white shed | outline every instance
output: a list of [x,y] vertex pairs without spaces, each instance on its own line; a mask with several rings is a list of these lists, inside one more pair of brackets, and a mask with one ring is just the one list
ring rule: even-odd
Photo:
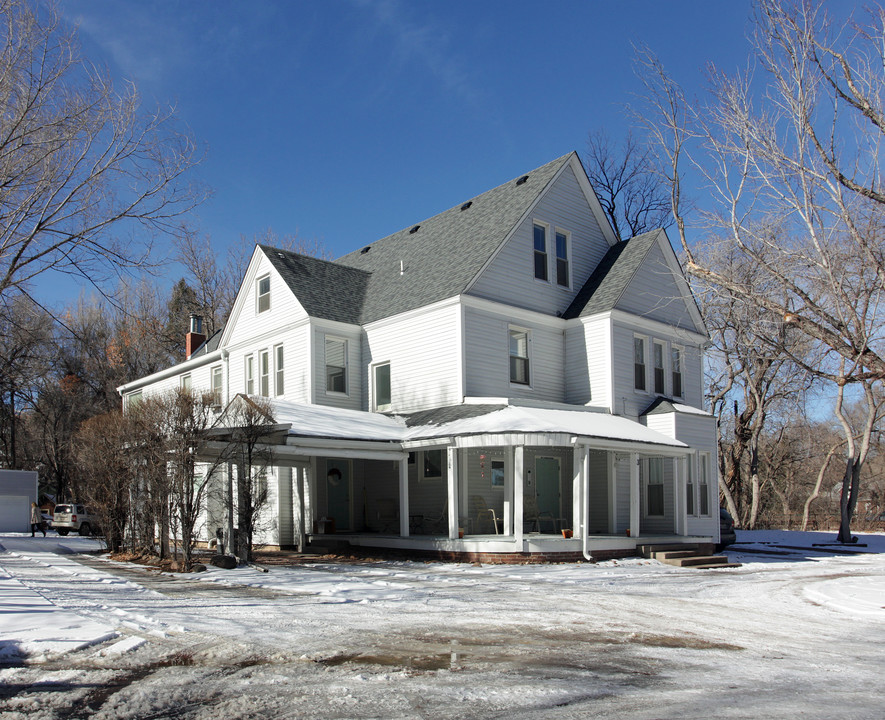
[[30,528],[30,504],[38,500],[38,472],[32,471],[0,470],[0,532],[27,532]]

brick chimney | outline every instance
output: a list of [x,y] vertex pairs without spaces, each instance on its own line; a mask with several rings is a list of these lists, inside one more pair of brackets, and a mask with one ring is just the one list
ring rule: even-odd
[[190,329],[186,336],[186,359],[190,359],[195,350],[199,348],[206,340],[206,336],[202,331],[202,317],[195,314],[190,314]]

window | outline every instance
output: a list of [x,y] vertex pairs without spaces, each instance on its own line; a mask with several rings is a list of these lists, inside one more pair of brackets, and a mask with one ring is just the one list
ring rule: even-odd
[[683,393],[682,388],[682,376],[681,349],[676,347],[671,347],[671,364],[672,386],[672,393],[674,397],[682,397]]
[[330,392],[347,393],[346,360],[346,341],[327,337],[325,341],[326,390]]
[[283,345],[277,345],[274,350],[275,362],[275,394],[278,396],[284,394],[284,360]]
[[260,313],[264,312],[270,309],[270,276],[265,276],[257,280],[257,312]]
[[142,391],[138,390],[127,395],[127,408],[132,408],[137,406],[142,400]]
[[638,337],[634,337],[634,386],[636,390],[646,390],[646,385],[645,345],[645,339]]
[[215,406],[220,406],[222,402],[222,366],[216,366],[211,369],[211,391],[213,395],[213,402]]
[[699,514],[703,516],[710,516],[709,490],[708,483],[708,469],[709,455],[703,452],[699,457]]
[[664,350],[664,344],[655,341],[653,344],[654,380],[654,392],[661,395],[665,394]]
[[269,397],[270,393],[269,389],[270,369],[270,359],[268,350],[262,350],[259,355],[259,369],[260,373],[259,394],[263,397]]
[[376,411],[384,411],[390,409],[391,401],[391,375],[389,363],[378,364],[374,368],[374,403]]
[[693,477],[694,473],[693,469],[695,461],[694,457],[690,456],[686,463],[687,470],[686,485],[686,514],[692,517],[695,513],[695,490]]
[[648,516],[664,516],[663,458],[649,458],[648,463],[647,502],[646,508]]
[[186,391],[190,391],[192,387],[191,380],[192,379],[190,374],[186,374],[181,377],[181,382],[180,386],[182,390]]
[[523,330],[517,330],[511,329],[509,334],[510,338],[509,352],[510,358],[510,381],[517,384],[530,385],[530,379],[528,349],[528,332]]
[[437,479],[442,478],[442,449],[424,451],[424,468],[423,475],[424,479]]
[[536,224],[533,226],[534,246],[534,277],[539,280],[548,281],[546,238],[546,227],[542,225]]
[[255,395],[255,383],[254,360],[254,355],[248,355],[245,359],[245,391],[247,395]]
[[556,249],[556,280],[558,285],[566,288],[570,287],[569,257],[568,248],[568,236],[562,232],[558,231],[555,233]]

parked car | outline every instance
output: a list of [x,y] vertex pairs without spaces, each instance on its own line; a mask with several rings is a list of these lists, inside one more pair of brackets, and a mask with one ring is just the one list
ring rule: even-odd
[[733,518],[726,509],[720,507],[720,541],[716,548],[719,553],[726,547],[736,542],[735,524]]
[[92,516],[87,508],[81,504],[73,503],[71,504],[59,504],[55,506],[52,526],[60,535],[65,536],[72,531],[76,531],[82,536],[96,534],[99,530],[97,520]]

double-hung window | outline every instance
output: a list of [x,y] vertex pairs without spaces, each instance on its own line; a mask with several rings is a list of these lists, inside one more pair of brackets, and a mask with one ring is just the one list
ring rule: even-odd
[[671,346],[671,366],[672,388],[672,393],[674,397],[683,397],[682,380],[682,354],[680,348]]
[[245,391],[247,395],[255,395],[255,360],[254,356],[250,354],[245,357]]
[[699,500],[699,514],[702,516],[710,516],[710,508],[708,475],[709,453],[701,453],[699,456],[699,481],[698,486]]
[[534,277],[539,280],[548,281],[547,241],[546,239],[547,231],[546,226],[535,223],[533,227],[534,253]]
[[327,392],[347,393],[347,366],[346,359],[347,345],[346,340],[325,337],[325,356],[326,388]]
[[262,397],[269,397],[270,395],[269,383],[270,377],[270,365],[269,350],[262,350],[259,355],[259,368],[260,372],[259,393]]
[[180,386],[182,391],[190,391],[192,388],[192,377],[189,373],[181,377],[181,382]]
[[279,396],[284,394],[285,390],[284,379],[284,358],[283,345],[277,345],[274,349],[275,375],[275,395]]
[[212,368],[211,373],[211,390],[213,399],[213,403],[216,407],[220,407],[222,402],[222,366],[219,365]]
[[510,382],[515,384],[530,385],[530,373],[528,347],[529,343],[528,332],[524,330],[510,328],[509,334]]
[[566,288],[570,287],[570,281],[568,236],[563,232],[557,230],[555,234],[556,252],[556,281],[558,285]]
[[656,341],[653,344],[654,393],[661,395],[665,395],[665,380],[664,357],[664,344]]
[[694,472],[693,468],[696,461],[693,456],[690,455],[686,463],[687,472],[686,483],[686,513],[689,517],[695,515],[695,497]]
[[383,412],[389,410],[391,405],[391,378],[390,363],[383,363],[374,366],[374,407],[375,411]]
[[647,516],[664,516],[664,510],[663,458],[649,458],[648,463],[647,499],[646,512]]
[[264,312],[270,309],[270,276],[265,276],[258,279],[256,287],[257,291],[257,312],[260,313]]
[[640,337],[634,337],[634,386],[636,390],[644,391],[646,388],[646,370],[645,347],[645,339]]

